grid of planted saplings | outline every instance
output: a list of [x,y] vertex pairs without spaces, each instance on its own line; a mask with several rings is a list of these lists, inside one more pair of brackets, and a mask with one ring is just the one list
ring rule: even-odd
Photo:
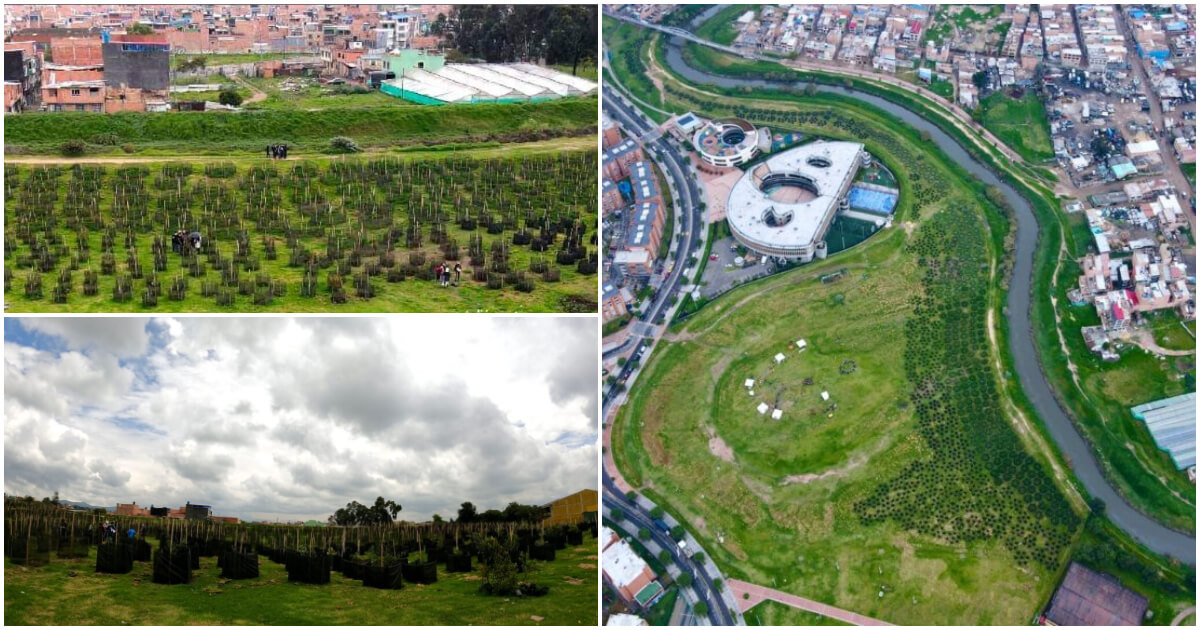
[[853,507],[865,524],[893,520],[908,529],[955,544],[967,541],[994,540],[1001,542],[1019,563],[1058,567],[1080,520],[1053,481],[1048,470],[1029,454],[1005,415],[990,364],[985,317],[988,306],[989,272],[985,227],[974,209],[954,208],[937,213],[921,227],[908,250],[922,268],[921,290],[912,295],[913,313],[906,325],[904,363],[919,435],[927,453]]
[[144,309],[197,310],[298,305],[316,301],[339,304],[355,300],[393,300],[443,288],[437,269],[449,269],[445,290],[528,293],[546,291],[593,297],[597,264],[596,157],[592,151],[484,159],[453,157],[419,161],[388,158],[259,165],[165,163],[158,166],[5,166],[5,293],[9,302],[80,304],[103,310],[106,302],[131,303]]
[[244,524],[71,513],[44,504],[8,499],[5,506],[5,554],[13,564],[37,568],[58,559],[88,559],[95,549],[95,572],[113,574],[129,574],[137,563],[150,562],[153,583],[165,585],[190,584],[196,571],[215,562],[223,580],[258,579],[261,561],[273,562],[285,567],[289,583],[328,584],[337,573],[366,587],[395,590],[407,584],[433,584],[442,573],[477,573],[480,577],[480,592],[491,595],[543,596],[549,593],[549,584],[537,584],[526,577],[534,562],[554,562],[558,550],[596,543],[597,523],[547,526],[540,523],[440,523],[337,527],[314,527]]

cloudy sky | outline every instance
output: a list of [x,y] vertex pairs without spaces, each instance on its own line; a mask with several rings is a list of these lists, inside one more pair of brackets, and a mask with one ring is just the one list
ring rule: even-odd
[[213,505],[215,513],[248,519],[323,520],[351,500],[370,503],[379,494],[402,504],[401,519],[425,520],[435,513],[452,517],[461,501],[472,501],[481,510],[515,501],[540,504],[597,484],[597,329],[592,318],[446,317],[406,316],[385,318],[5,318],[4,489],[9,494],[48,496],[57,490],[63,499],[110,506],[118,502],[179,506],[187,501]]

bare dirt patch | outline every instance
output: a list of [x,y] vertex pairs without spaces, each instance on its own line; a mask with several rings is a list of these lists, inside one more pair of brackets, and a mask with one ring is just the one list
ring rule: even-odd
[[733,449],[727,445],[721,437],[716,435],[715,431],[710,427],[708,431],[710,437],[708,443],[710,452],[715,456],[729,463],[734,463],[735,459]]

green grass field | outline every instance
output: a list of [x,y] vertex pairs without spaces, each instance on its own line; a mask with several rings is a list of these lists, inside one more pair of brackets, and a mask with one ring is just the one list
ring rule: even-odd
[[343,86],[322,86],[314,78],[288,77],[262,78],[248,77],[244,81],[268,95],[266,99],[244,106],[250,109],[277,109],[281,110],[294,109],[312,110],[321,109],[351,109],[384,107],[402,110],[425,107],[384,93],[378,90],[370,90],[364,93],[343,93],[350,88]]
[[1175,312],[1159,313],[1152,321],[1151,329],[1157,343],[1164,348],[1181,350],[1196,349],[1195,333],[1196,332],[1195,319],[1183,323]]
[[[596,229],[595,146],[526,153],[514,145],[478,156],[471,153],[435,155],[314,160],[279,164],[260,159],[208,164],[156,163],[132,166],[89,166],[76,171],[64,166],[50,183],[36,184],[33,178],[43,167],[6,166],[7,261],[5,302],[9,312],[283,311],[296,312],[356,311],[379,312],[595,312],[597,277],[557,258],[568,233],[556,228],[555,244],[542,253],[512,242],[519,223],[536,235],[556,220],[578,221],[575,237],[587,246]],[[180,227],[200,230],[208,243],[197,270],[170,249],[169,235]],[[425,274],[451,250],[464,268],[459,287],[442,287]],[[132,279],[132,297],[118,302],[113,294],[118,278],[135,275],[122,230],[114,230],[118,221],[131,227],[132,246],[144,277]],[[464,229],[467,211],[479,221],[486,213],[506,223],[505,231],[492,234],[482,225]],[[314,295],[302,292],[307,264],[292,259],[293,252],[316,257]],[[47,232],[16,227],[29,219],[42,226],[49,215],[57,244],[53,253],[35,244],[48,242]],[[381,269],[371,280],[374,297],[359,297],[354,280],[376,263]],[[205,284],[225,285],[234,301],[224,305],[203,291]],[[282,292],[265,303],[258,303],[266,281],[283,283]],[[155,272],[154,239],[165,239],[164,267]],[[143,304],[143,294],[155,279],[160,290],[156,306]],[[391,278],[383,254],[390,241],[395,269],[405,270],[401,277]],[[86,296],[83,285],[87,271],[98,272],[96,294]],[[333,303],[333,284],[338,278],[345,284],[346,303]],[[26,294],[28,279],[42,277],[42,297]],[[51,298],[65,276],[71,289],[62,303]],[[167,288],[180,278],[188,283],[182,298],[170,295]],[[501,284],[497,288],[471,276],[476,267]],[[468,249],[472,238],[481,239],[482,260],[477,261]],[[165,175],[167,167],[191,169],[181,180]],[[559,270],[557,281],[536,270],[544,265]],[[507,262],[500,267],[496,247],[506,247]],[[531,283],[532,292],[521,290],[519,274]],[[230,278],[221,265],[233,265],[238,277]],[[112,258],[112,272],[104,273],[105,255]],[[131,215],[113,210],[134,203]],[[206,168],[219,166],[229,170],[209,173]],[[114,240],[106,253],[105,232]],[[355,242],[366,248],[354,257]],[[435,238],[435,223],[446,233]]]
[[981,101],[979,109],[979,117],[981,124],[1030,162],[1040,162],[1053,157],[1053,147],[1050,140],[1048,124],[1044,105],[1035,93],[1028,91],[1018,101],[1001,92],[990,94]]
[[451,574],[440,568],[437,583],[430,585],[406,584],[398,591],[369,588],[334,571],[328,585],[289,584],[284,566],[259,556],[260,578],[232,581],[220,578],[216,557],[204,558],[190,585],[164,585],[152,583],[150,562],[136,562],[132,573],[123,575],[95,574],[95,546],[86,559],[54,560],[47,566],[30,568],[4,561],[5,623],[11,625],[426,625],[595,625],[598,589],[596,541],[586,534],[583,546],[558,551],[553,562],[533,561],[521,580],[551,587],[547,595],[535,598],[491,597],[481,593],[478,562],[473,573]]
[[695,33],[698,37],[724,45],[731,45],[738,34],[736,20],[748,10],[755,10],[756,7],[748,5],[731,5],[718,12],[695,29]]
[[[266,143],[288,142],[298,154],[328,152],[330,137],[349,136],[363,147],[382,148],[488,142],[523,142],[565,136],[594,135],[597,126],[596,97],[562,99],[543,103],[456,105],[413,107],[391,101],[387,107],[333,107],[312,111],[293,109],[266,109],[234,113],[196,112],[101,114],[82,113],[29,113],[6,118],[4,132],[6,155],[58,155],[62,144],[70,139],[91,142],[97,137],[112,134],[117,141],[110,145],[89,144],[88,154],[122,154],[122,145],[129,145],[136,155],[262,155]],[[372,95],[349,95],[348,99]]]

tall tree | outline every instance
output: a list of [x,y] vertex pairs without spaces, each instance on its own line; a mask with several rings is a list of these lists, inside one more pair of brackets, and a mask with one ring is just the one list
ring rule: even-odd
[[476,508],[470,501],[462,503],[458,511],[458,516],[457,521],[460,523],[468,523],[475,522],[478,516]]
[[392,523],[396,516],[402,509],[401,505],[392,500],[386,500],[380,495],[372,506],[367,506],[353,500],[343,508],[338,509],[331,517],[332,524],[344,526],[388,524]]

